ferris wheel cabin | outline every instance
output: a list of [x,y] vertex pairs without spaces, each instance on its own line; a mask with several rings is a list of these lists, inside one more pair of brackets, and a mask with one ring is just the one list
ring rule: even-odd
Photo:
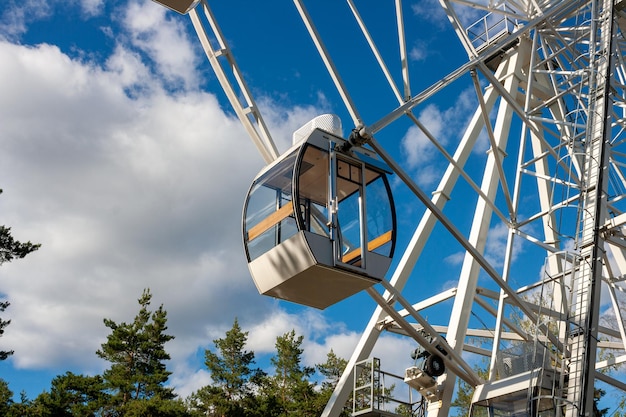
[[181,14],[186,14],[192,9],[197,6],[200,0],[153,0],[153,1]]
[[391,171],[372,151],[359,147],[353,147],[341,137],[336,116],[325,115],[310,122],[294,134],[294,146],[256,176],[246,198],[243,216],[243,241],[250,271],[259,293],[316,308],[323,309],[379,282],[388,270],[395,246],[396,222],[393,201],[387,176]]

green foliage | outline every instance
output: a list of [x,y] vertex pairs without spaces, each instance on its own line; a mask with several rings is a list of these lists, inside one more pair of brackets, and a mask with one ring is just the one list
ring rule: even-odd
[[302,346],[303,336],[296,337],[294,329],[277,338],[275,346],[277,351],[271,362],[275,369],[275,374],[270,380],[270,392],[277,400],[285,414],[296,416],[305,416],[312,415],[315,411],[315,385],[308,380],[314,374],[314,368],[301,365],[303,351]]
[[236,318],[232,328],[226,332],[226,338],[213,340],[218,352],[218,354],[205,349],[205,365],[210,372],[214,385],[204,387],[192,395],[190,402],[194,410],[201,411],[206,415],[211,412],[221,416],[242,416],[251,415],[254,406],[253,395],[254,390],[265,376],[261,370],[250,368],[255,363],[254,352],[245,351],[248,333],[242,331]]
[[[318,416],[322,412],[329,400],[346,367],[348,362],[344,359],[337,356],[332,349],[327,355],[327,359],[325,363],[316,365],[316,370],[325,378],[321,384],[321,389],[317,398],[316,401],[318,405],[316,407],[319,411]],[[351,415],[352,407],[352,395],[340,413],[340,417],[348,417]]]
[[126,415],[135,405],[129,405],[132,401],[156,399],[169,400],[176,398],[172,390],[164,386],[171,373],[166,368],[164,361],[171,358],[165,350],[164,345],[175,337],[163,333],[167,330],[167,314],[162,305],[152,313],[148,309],[152,296],[147,288],[139,300],[140,310],[132,323],[122,323],[118,324],[109,319],[104,319],[105,325],[111,329],[111,333],[96,354],[112,364],[110,368],[104,372],[103,376],[105,387],[111,395],[110,407],[112,412],[119,413]]
[[[111,332],[96,354],[111,363],[110,367],[101,375],[90,376],[78,375],[68,372],[53,379],[50,390],[42,393],[32,402],[22,393],[20,402],[15,402],[8,384],[0,378],[0,417],[67,417],[71,416],[92,417],[276,417],[304,417],[320,415],[348,363],[330,350],[325,363],[310,367],[302,365],[303,336],[296,336],[294,329],[276,339],[276,355],[270,360],[275,370],[274,375],[268,375],[253,366],[255,362],[254,352],[245,350],[248,334],[242,330],[237,319],[224,338],[214,340],[215,351],[205,350],[205,365],[211,374],[212,384],[201,388],[184,401],[175,395],[172,388],[166,387],[169,375],[164,362],[170,359],[164,345],[174,337],[166,334],[167,314],[162,305],[154,311],[149,310],[152,294],[146,289],[139,300],[140,310],[131,323],[116,323],[108,318],[103,320]],[[313,379],[315,368],[323,378],[318,390]],[[350,408],[345,408],[339,416],[346,417],[350,415]]]
[[[41,244],[34,244],[30,242],[23,243],[15,240],[11,234],[11,228],[6,226],[0,225],[0,267],[4,262],[9,262],[16,258],[19,259],[23,258],[30,253],[40,248]],[[4,320],[0,319],[0,337],[4,334],[5,328],[10,324],[10,320]],[[5,360],[15,352],[11,350],[12,351],[0,351],[0,360]],[[0,312],[4,312],[7,307],[11,304],[8,301],[0,302]],[[0,194],[3,192],[0,188]]]
[[330,390],[332,392],[336,386],[343,373],[343,372],[347,365],[347,360],[344,359],[337,356],[332,349],[327,355],[327,360],[325,363],[316,365],[318,372],[326,378],[322,383],[322,390],[326,391]]
[[70,372],[54,378],[51,383],[51,389],[49,393],[45,392],[38,396],[33,403],[33,407],[38,410],[40,415],[45,416],[56,416],[60,417],[73,416],[96,416],[98,411],[108,403],[108,396],[104,390],[104,383],[101,376],[90,376],[76,375]]
[[[316,369],[302,365],[302,348],[303,336],[297,337],[294,330],[276,338],[276,354],[271,360],[274,370],[274,375],[267,375],[251,366],[254,362],[254,353],[244,350],[248,333],[242,331],[236,318],[233,326],[226,334],[226,338],[214,340],[217,351],[205,350],[205,364],[210,373],[214,384],[203,387],[188,398],[188,406],[193,415],[229,417],[256,417],[313,416],[320,415],[345,368],[347,362],[330,352],[325,363],[315,366],[324,379],[319,390],[315,390],[316,384],[311,380]],[[341,417],[350,416],[349,409],[341,412]]]
[[[457,411],[454,417],[465,417],[469,415],[470,408],[474,391],[474,387],[462,380],[458,378],[458,386],[457,395],[451,404]],[[488,370],[486,364],[482,367],[476,365],[474,368],[478,376],[484,380],[488,380]]]
[[13,403],[13,392],[9,388],[8,383],[4,380],[0,378],[0,416],[5,416],[9,415],[9,411]]
[[34,417],[47,416],[34,407],[32,401],[29,400],[23,391],[20,395],[20,402],[13,402],[10,407],[8,413],[6,417]]
[[593,417],[601,417],[606,416],[609,410],[608,408],[600,409],[599,406],[599,402],[602,397],[607,393],[602,389],[595,388],[594,390],[593,411]]
[[[6,326],[10,325],[11,320],[4,320],[0,319],[0,337],[2,337],[5,331]],[[6,359],[14,353],[14,352],[15,351],[12,350],[8,351],[0,351],[0,361]],[[0,312],[4,312],[5,310],[10,304],[8,301],[3,301],[5,302],[0,302]]]
[[205,364],[218,388],[224,393],[225,398],[234,401],[239,401],[249,395],[251,388],[249,383],[259,377],[261,373],[260,369],[252,369],[250,366],[255,363],[254,358],[254,352],[249,352],[244,350],[248,333],[241,330],[237,319],[235,319],[232,329],[227,331],[225,339],[213,340],[220,353],[219,356],[208,350],[205,353]]
[[132,401],[127,404],[122,415],[125,417],[185,417],[190,415],[183,401],[175,399],[166,400],[156,397],[151,397]]
[[34,244],[30,242],[22,243],[14,239],[11,233],[11,227],[0,226],[0,265],[6,262],[9,262],[15,259],[19,259],[23,258],[30,253],[40,248],[41,244]]
[[625,396],[620,399],[620,400],[617,406],[617,408],[611,415],[611,417],[626,417],[626,396]]
[[[25,243],[22,243],[14,239],[11,233],[11,228],[6,226],[0,225],[0,265],[6,262],[10,262],[14,259],[19,259],[23,258],[30,253],[40,248],[41,244],[34,244],[29,241]],[[0,195],[3,191],[0,188]]]

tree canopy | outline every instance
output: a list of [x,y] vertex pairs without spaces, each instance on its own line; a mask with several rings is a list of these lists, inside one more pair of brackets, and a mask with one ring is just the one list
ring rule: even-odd
[[346,360],[329,351],[326,362],[313,367],[302,365],[303,336],[297,336],[294,329],[276,338],[276,354],[269,360],[274,372],[267,373],[255,366],[255,353],[246,348],[249,333],[242,329],[237,318],[224,337],[213,340],[214,348],[205,350],[205,366],[211,377],[211,382],[185,398],[180,398],[170,384],[166,363],[170,358],[165,345],[175,337],[167,333],[167,313],[162,304],[156,309],[151,309],[152,293],[146,288],[138,300],[139,311],[131,322],[119,322],[105,318],[103,323],[110,331],[105,341],[95,354],[110,364],[101,375],[80,375],[68,372],[54,378],[49,389],[30,401],[23,393],[20,401],[16,401],[7,381],[0,379],[0,416],[15,417],[66,417],[70,416],[143,417],[259,417],[318,416],[326,404],[345,366]]
[[194,409],[206,414],[212,412],[218,415],[231,416],[254,415],[254,391],[260,384],[265,375],[260,369],[251,367],[255,362],[255,353],[245,350],[248,333],[241,330],[237,318],[235,318],[232,328],[226,332],[226,337],[222,339],[217,339],[213,341],[218,351],[205,350],[205,366],[210,372],[213,385],[203,387],[193,395],[191,400]]
[[[0,224],[0,265],[6,262],[9,262],[15,259],[19,259],[23,258],[30,253],[40,248],[41,244],[34,244],[29,241],[24,243],[17,240],[11,235],[11,228]],[[2,194],[2,189],[0,189],[0,194]]]
[[[167,334],[167,313],[163,305],[151,310],[152,293],[146,288],[138,300],[139,311],[131,322],[118,322],[104,318],[104,325],[111,331],[95,354],[110,364],[101,375],[79,375],[67,372],[54,378],[49,389],[30,401],[24,394],[16,401],[7,381],[0,379],[0,416],[13,417],[66,417],[70,416],[93,417],[201,417],[300,417],[319,416],[330,398],[348,362],[330,350],[324,362],[309,367],[303,363],[304,337],[292,330],[277,337],[273,355],[265,372],[256,366],[255,352],[247,349],[248,333],[243,330],[237,317],[223,338],[213,339],[213,347],[204,351],[204,364],[212,381],[185,398],[178,397],[169,380],[171,373],[165,366],[170,357],[166,349],[167,342],[173,340],[175,336]],[[454,405],[457,416],[467,416],[474,388],[460,380]],[[598,389],[594,403],[594,417],[604,417],[609,410],[598,405],[605,392]],[[351,416],[351,399],[344,406],[341,417]],[[411,410],[398,407],[395,412],[400,415],[413,415]],[[485,375],[485,369],[478,367],[478,375]],[[612,414],[623,416],[621,407]]]
[[[0,266],[6,262],[9,262],[15,259],[19,259],[23,258],[30,253],[40,248],[41,244],[34,244],[29,241],[24,243],[17,240],[11,235],[11,228],[0,224]],[[10,324],[11,320],[4,320],[0,319],[0,338],[4,333],[6,327]],[[0,349],[0,361],[5,360],[15,352],[13,350],[5,351]],[[11,304],[5,300],[0,302],[0,312],[4,312]],[[2,193],[2,189],[0,189],[0,194]]]
[[117,323],[109,319],[104,319],[104,325],[112,330],[106,341],[95,354],[111,363],[111,367],[104,372],[103,376],[104,386],[111,396],[112,408],[125,415],[138,407],[134,402],[144,402],[148,403],[152,400],[170,400],[175,397],[172,388],[164,387],[171,373],[166,368],[165,361],[170,359],[164,345],[175,337],[164,333],[167,329],[167,314],[162,305],[152,312],[148,309],[151,301],[152,295],[147,288],[138,301],[141,308],[132,323]]

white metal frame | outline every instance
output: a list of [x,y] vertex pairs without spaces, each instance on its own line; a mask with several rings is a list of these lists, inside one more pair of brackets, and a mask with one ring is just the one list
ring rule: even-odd
[[[626,162],[626,136],[626,0],[438,0],[468,56],[468,61],[436,83],[416,94],[411,91],[402,0],[394,1],[403,84],[398,88],[353,0],[346,1],[399,105],[378,121],[369,124],[362,119],[302,0],[293,1],[354,124],[354,132],[380,155],[427,209],[388,281],[382,281],[383,293],[374,288],[367,291],[378,304],[322,416],[339,416],[353,386],[353,367],[370,355],[381,332],[387,331],[410,337],[434,355],[443,348],[448,372],[438,379],[439,401],[430,402],[429,416],[448,416],[456,376],[486,392],[496,379],[498,357],[507,343],[525,341],[555,349],[555,366],[569,377],[568,389],[558,400],[567,417],[591,415],[594,381],[599,381],[625,391],[626,384],[603,370],[626,361],[626,328],[618,294],[626,292],[623,278],[626,273]],[[196,31],[221,84],[243,124],[267,163],[279,155],[207,3],[203,0],[190,14]],[[430,198],[376,138],[387,126],[407,116],[449,163]],[[439,223],[464,249],[465,256],[456,287],[411,304],[402,293],[414,280],[415,266]],[[413,114],[414,110],[457,81],[468,76],[475,88],[477,108],[453,154]],[[461,178],[476,195],[470,232],[465,234],[444,211]],[[521,243],[541,251],[543,277],[516,285],[515,246]],[[493,34],[486,32],[481,46],[466,31],[471,23],[460,20],[462,8],[480,11],[486,19],[503,19],[506,30]],[[503,265],[493,265],[484,252],[495,222],[508,227]],[[476,175],[465,167],[481,134],[486,134],[491,147],[480,185],[473,179]],[[420,311],[452,299],[449,321],[443,324],[428,323]],[[607,291],[616,320],[615,329],[599,323],[600,291]],[[490,363],[487,381],[481,380],[465,358],[469,354],[486,356]],[[489,317],[490,329],[471,329],[471,318],[478,310]],[[530,183],[538,200],[531,213],[523,199],[528,197]],[[615,356],[600,360],[597,349],[615,349]],[[469,336],[488,338],[484,346],[470,343]],[[198,10],[202,9],[212,31],[207,33]],[[530,326],[520,324],[511,313],[519,314]],[[210,39],[216,39],[220,47],[214,49]],[[486,289],[480,276],[489,277]],[[528,297],[534,291],[540,298]]]

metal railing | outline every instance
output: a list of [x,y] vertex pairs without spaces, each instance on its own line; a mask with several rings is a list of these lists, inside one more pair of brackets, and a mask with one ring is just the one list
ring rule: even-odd
[[[479,51],[494,43],[501,38],[512,33],[516,25],[516,20],[506,14],[502,14],[497,12],[490,12],[484,16],[466,29],[466,32],[471,43],[475,50]],[[506,5],[502,5],[503,12],[506,12]]]

